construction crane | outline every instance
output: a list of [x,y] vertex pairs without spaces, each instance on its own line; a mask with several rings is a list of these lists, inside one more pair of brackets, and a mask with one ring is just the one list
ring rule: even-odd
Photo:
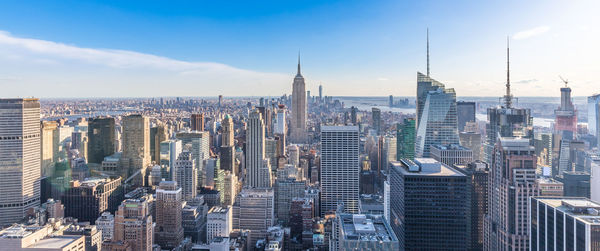
[[568,85],[568,80],[565,79],[559,75],[559,77],[564,83],[566,88]]

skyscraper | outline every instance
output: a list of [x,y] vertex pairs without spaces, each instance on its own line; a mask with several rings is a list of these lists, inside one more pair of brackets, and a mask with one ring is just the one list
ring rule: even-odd
[[191,114],[190,123],[190,127],[192,131],[204,131],[204,114],[200,113],[201,114]]
[[[147,251],[151,251],[154,237],[152,217],[149,207],[148,202],[144,197],[139,199],[128,199],[123,201],[117,210],[114,221],[114,225],[113,242],[117,243],[121,242],[126,246],[130,246],[132,250]],[[127,249],[118,249],[121,250],[129,250]]]
[[298,65],[297,74],[294,79],[293,83],[292,100],[291,122],[290,126],[291,134],[290,141],[294,143],[304,143],[306,140],[306,116],[307,118],[306,112],[307,108],[306,103],[306,97],[305,82],[300,69],[300,57],[298,57]]
[[510,88],[510,80],[509,49],[507,46],[507,72],[506,95],[504,95],[504,105],[490,108],[487,109],[488,118],[488,122],[486,126],[486,130],[487,138],[484,147],[484,160],[488,163],[492,163],[491,156],[498,137],[520,137],[529,139],[532,146],[533,144],[533,120],[530,109],[513,107],[512,95]]
[[375,130],[377,135],[380,135],[381,133],[382,125],[381,110],[378,108],[374,108],[376,107],[372,108],[372,124],[373,130]]
[[114,154],[115,150],[116,135],[115,134],[115,119],[108,117],[97,117],[89,120],[88,125],[88,163],[95,163],[100,164],[104,159],[104,157]]
[[588,104],[587,112],[588,120],[588,127],[589,133],[597,137],[598,133],[596,132],[600,131],[600,94],[595,94],[597,95],[589,96],[587,100]]
[[40,104],[37,98],[25,98],[21,99],[0,99],[0,206],[0,226],[15,223],[23,218],[27,210],[40,205],[41,152],[40,127]]
[[492,153],[492,162],[490,166],[488,190],[488,213],[484,222],[485,233],[484,250],[526,250],[529,244],[528,226],[529,222],[528,209],[529,211],[528,198],[539,194],[539,189],[536,183],[536,174],[537,160],[534,147],[530,145],[528,138],[499,137]]
[[475,102],[471,102],[459,101],[457,104],[458,126],[459,133],[464,131],[465,124],[466,125],[468,121],[469,122],[476,122],[476,104]]
[[407,118],[409,119],[404,119],[403,123],[397,125],[397,144],[396,151],[397,149],[396,160],[404,159],[402,158],[413,159],[415,156],[415,135],[416,131],[415,126],[415,119],[411,118]]
[[322,102],[323,87],[321,83],[319,86],[319,101]]
[[205,169],[204,166],[204,160],[210,158],[210,133],[207,131],[181,131],[176,133],[176,138],[181,140],[184,147],[184,149],[189,149],[195,162],[196,167],[198,170],[198,188],[200,189],[203,185]]
[[107,179],[96,178],[83,181],[73,181],[70,188],[60,197],[65,206],[65,216],[76,218],[81,222],[88,221],[93,223],[102,213],[106,211],[111,212],[115,211],[123,198],[123,188],[121,185],[122,179],[118,177],[114,179]]
[[221,123],[221,135],[220,158],[220,169],[232,172],[237,176],[238,172],[235,161],[234,131],[233,120],[228,113],[224,118]]
[[471,202],[471,250],[476,251],[482,251],[483,250],[485,228],[484,227],[485,216],[488,212],[488,183],[489,169],[486,162],[476,161],[471,163],[467,164],[465,168],[457,168],[457,170],[467,175],[467,179],[470,184]]
[[189,201],[196,197],[197,193],[197,180],[198,176],[197,174],[198,170],[197,169],[194,161],[190,152],[184,150],[179,156],[175,162],[173,174],[174,174],[173,180],[177,182],[178,186],[182,188],[182,195],[184,200]]
[[246,134],[246,166],[247,174],[245,187],[253,188],[266,188],[271,187],[271,172],[269,162],[265,155],[265,132],[263,119],[259,111],[255,109],[250,115],[248,123],[248,128]]
[[324,215],[337,209],[338,203],[343,203],[346,211],[352,213],[358,213],[359,187],[359,174],[360,170],[359,163],[359,131],[358,126],[323,126],[321,128],[321,189],[321,214]]
[[397,162],[392,162],[390,169],[390,224],[398,239],[400,250],[468,250],[470,245],[471,229],[471,199],[469,177],[455,169],[430,158],[415,158],[414,162],[405,158]]
[[178,246],[183,239],[184,233],[182,225],[182,189],[177,187],[177,182],[173,181],[161,181],[156,191],[156,197],[155,208],[156,212],[155,243],[159,245],[164,249],[172,249]]
[[267,237],[267,230],[272,227],[275,221],[274,214],[274,195],[272,189],[261,189],[245,188],[237,195],[233,208],[233,229],[246,229],[250,230],[249,237],[250,246],[254,246],[258,240]]
[[456,103],[456,94],[453,88],[448,89],[442,84],[419,72],[417,74],[418,81],[417,106],[417,128],[415,152],[416,157],[430,157],[430,146],[437,144],[459,144]]
[[206,239],[209,244],[215,237],[228,237],[232,230],[232,220],[233,209],[230,207],[225,206],[225,207],[216,206],[209,209],[207,214],[206,231],[207,238]]
[[161,162],[160,161],[160,143],[169,139],[168,132],[168,130],[166,126],[167,125],[160,121],[157,121],[157,126],[152,128],[151,129],[151,135],[150,139],[151,143],[151,160],[156,162],[157,163]]
[[150,134],[148,117],[139,114],[135,114],[123,117],[122,122],[123,131],[122,138],[123,151],[120,163],[123,172],[130,175],[137,170],[146,168],[151,163],[150,148]]
[[58,123],[54,121],[42,121],[41,126],[41,160],[42,176],[51,177],[54,173],[55,164],[58,157],[54,155],[54,139],[57,133],[56,131]]
[[561,104],[559,108],[555,112],[555,120],[554,131],[558,133],[562,133],[562,131],[569,131],[575,135],[577,134],[577,112],[572,102],[571,95],[571,89],[567,85],[568,82],[565,81],[565,87],[560,89],[561,93]]

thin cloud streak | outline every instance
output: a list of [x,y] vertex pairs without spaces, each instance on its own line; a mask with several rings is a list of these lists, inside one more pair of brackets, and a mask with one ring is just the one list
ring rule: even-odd
[[547,26],[540,26],[531,29],[518,32],[514,34],[512,38],[516,40],[520,40],[529,38],[541,35],[549,31],[551,27]]

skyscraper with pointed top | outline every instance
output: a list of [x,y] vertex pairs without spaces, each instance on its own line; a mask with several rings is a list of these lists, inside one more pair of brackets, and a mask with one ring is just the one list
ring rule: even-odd
[[307,108],[306,103],[306,87],[304,79],[301,73],[300,55],[298,55],[297,73],[293,81],[292,101],[291,122],[290,128],[291,133],[290,138],[291,143],[305,143],[307,139],[306,134],[306,112]]
[[513,106],[513,96],[511,92],[510,77],[510,63],[509,44],[507,39],[507,69],[506,92],[503,98],[503,104],[493,107],[487,109],[488,118],[488,122],[486,126],[486,130],[487,138],[484,147],[484,160],[488,163],[492,163],[491,156],[498,137],[520,137],[529,139],[531,144],[533,144],[533,120],[530,109],[522,108],[517,108]]
[[430,146],[438,144],[459,144],[456,99],[456,94],[453,88],[445,88],[445,85],[435,80],[430,77],[429,58],[429,37],[427,31],[427,76],[417,71],[417,117],[416,123],[417,127],[416,134],[415,157],[429,157],[430,151]]

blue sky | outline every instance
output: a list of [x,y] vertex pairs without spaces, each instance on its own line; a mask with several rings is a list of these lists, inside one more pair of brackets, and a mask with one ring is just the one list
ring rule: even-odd
[[412,96],[415,92],[416,71],[425,71],[425,30],[430,28],[432,77],[456,89],[458,96],[498,96],[502,94],[505,77],[506,36],[511,36],[511,73],[516,96],[558,96],[561,75],[571,80],[574,96],[589,95],[600,90],[599,64],[600,20],[596,12],[600,7],[598,1],[313,1],[302,1],[60,1],[2,1],[0,12],[0,96],[75,97],[122,96],[201,96],[279,95],[290,92],[298,50],[301,50],[303,74],[307,80],[307,89],[315,91],[321,82],[327,95]]

